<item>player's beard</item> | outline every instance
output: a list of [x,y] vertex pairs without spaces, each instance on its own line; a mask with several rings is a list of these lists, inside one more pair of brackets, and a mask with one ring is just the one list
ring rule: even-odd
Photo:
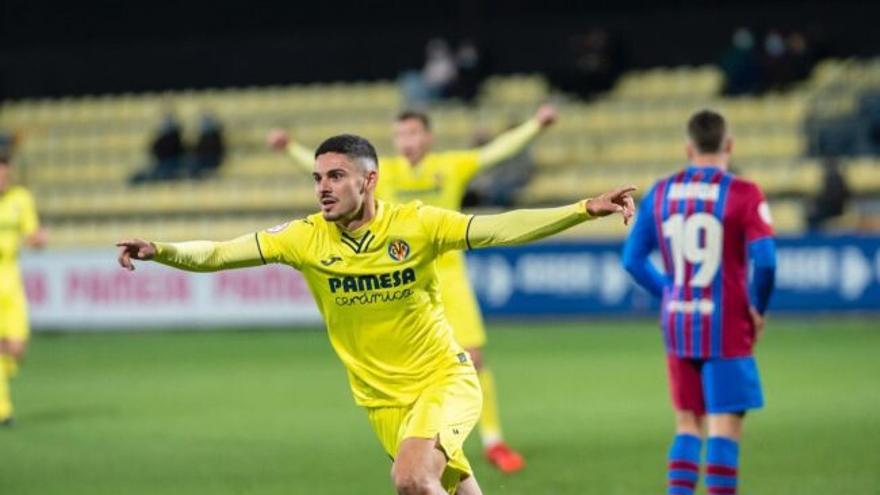
[[333,210],[340,205],[338,201],[332,205],[334,207],[329,210],[322,210],[322,214],[324,219],[328,221],[335,221],[345,216]]

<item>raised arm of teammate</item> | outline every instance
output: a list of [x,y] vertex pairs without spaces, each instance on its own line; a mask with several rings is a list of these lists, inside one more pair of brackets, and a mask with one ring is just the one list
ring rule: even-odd
[[522,124],[500,135],[492,141],[478,149],[479,156],[478,163],[480,168],[488,168],[514,156],[525,148],[545,129],[554,123],[557,118],[557,110],[553,105],[543,104],[536,112],[534,117]]
[[303,171],[310,174],[312,172],[314,161],[313,150],[296,141],[291,139],[289,133],[285,130],[278,128],[271,130],[267,136],[267,144],[271,149],[279,151],[285,151],[297,167]]
[[34,249],[42,249],[48,242],[48,231],[43,227],[40,224],[33,196],[28,191],[24,196],[21,222],[20,227],[23,238],[23,243],[28,247]]

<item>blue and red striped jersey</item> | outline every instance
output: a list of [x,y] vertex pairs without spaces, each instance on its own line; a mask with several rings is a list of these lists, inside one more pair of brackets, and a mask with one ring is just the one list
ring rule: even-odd
[[[754,329],[749,310],[750,304],[748,282],[748,249],[751,244],[773,236],[768,206],[760,189],[755,183],[736,177],[719,167],[691,167],[658,181],[643,199],[636,220],[625,247],[624,258],[627,268],[638,280],[651,279],[642,284],[662,298],[661,325],[668,352],[679,357],[698,358],[750,356],[754,342]],[[641,278],[637,272],[648,263],[647,255],[657,247],[662,257],[665,274],[648,267],[655,274]]]

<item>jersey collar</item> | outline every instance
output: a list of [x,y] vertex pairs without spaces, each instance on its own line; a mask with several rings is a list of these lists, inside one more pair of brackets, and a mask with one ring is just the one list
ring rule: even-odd
[[354,230],[345,230],[334,223],[337,240],[350,248],[356,253],[366,252],[375,238],[373,233],[374,227],[381,225],[387,206],[385,202],[376,199],[376,212],[373,218],[367,223]]
[[719,171],[724,172],[724,168],[719,165],[699,165],[689,164],[686,168],[688,172],[696,172],[700,171],[704,172],[712,172]]

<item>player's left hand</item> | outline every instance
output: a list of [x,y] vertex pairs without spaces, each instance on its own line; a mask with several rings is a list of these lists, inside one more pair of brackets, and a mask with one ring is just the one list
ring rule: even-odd
[[131,258],[142,260],[150,260],[156,255],[156,247],[150,242],[139,239],[137,239],[119,241],[116,245],[119,249],[118,262],[124,268],[130,271],[134,271],[135,267]]
[[36,231],[25,239],[27,246],[31,248],[40,249],[44,247],[48,242],[48,231],[44,228],[41,227]]
[[625,225],[628,225],[635,212],[635,205],[631,193],[637,189],[635,186],[628,186],[609,192],[605,193],[595,198],[589,199],[586,204],[586,208],[589,215],[593,217],[604,217],[616,213],[620,213],[623,217]]
[[535,115],[535,118],[538,122],[541,128],[545,128],[553,124],[558,119],[558,112],[555,106],[551,104],[543,104],[538,109]]
[[760,314],[756,308],[750,307],[749,309],[755,332],[755,342],[759,341],[763,333],[764,325],[764,317]]

